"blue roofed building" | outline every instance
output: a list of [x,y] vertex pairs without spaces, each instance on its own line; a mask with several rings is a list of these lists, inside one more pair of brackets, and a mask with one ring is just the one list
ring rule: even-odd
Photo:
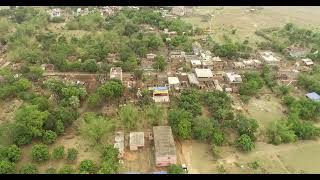
[[320,99],[320,95],[315,92],[313,92],[305,94],[306,97],[310,99],[315,101],[319,101]]

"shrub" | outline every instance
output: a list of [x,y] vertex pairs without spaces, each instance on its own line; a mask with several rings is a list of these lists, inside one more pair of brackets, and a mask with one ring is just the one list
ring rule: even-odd
[[74,162],[76,160],[78,153],[78,151],[74,148],[69,148],[67,152],[67,160],[70,162]]
[[15,163],[10,162],[6,161],[2,161],[4,160],[0,161],[0,174],[11,174],[15,173],[15,169],[16,167]]
[[56,147],[53,151],[52,155],[53,159],[58,160],[63,159],[65,154],[64,147],[65,146],[61,145],[57,147]]
[[250,151],[255,148],[255,144],[254,143],[251,139],[250,136],[249,136],[245,134],[242,135],[236,140],[236,144],[235,142],[237,148],[242,151],[246,152]]
[[184,174],[184,171],[181,165],[180,165],[172,164],[174,165],[170,165],[168,171],[169,174]]
[[36,174],[38,173],[38,169],[37,169],[36,165],[32,164],[27,164],[29,165],[26,165],[20,169],[20,174]]
[[49,149],[47,145],[41,144],[37,144],[32,147],[32,159],[37,162],[45,161],[49,159]]
[[92,174],[96,172],[97,171],[97,167],[95,163],[93,162],[95,161],[89,160],[84,160],[80,162],[80,172],[88,172]]
[[22,153],[21,149],[15,145],[11,145],[11,146],[7,148],[6,152],[6,156],[9,161],[12,162],[16,162],[20,160]]
[[59,171],[59,174],[71,174],[75,172],[75,171],[72,167],[68,165],[64,165]]
[[42,137],[42,141],[46,144],[51,144],[56,141],[57,135],[56,133],[50,130],[46,131],[45,131]]
[[46,170],[46,174],[56,174],[57,172],[57,170],[55,168],[51,167],[50,167]]

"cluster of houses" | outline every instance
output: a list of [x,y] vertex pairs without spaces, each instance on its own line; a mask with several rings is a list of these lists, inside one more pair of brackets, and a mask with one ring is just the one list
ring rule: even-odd
[[[176,148],[171,128],[170,126],[153,126],[153,132],[129,132],[129,139],[127,143],[130,151],[137,151],[142,150],[145,146],[146,140],[153,142],[154,147],[155,163],[156,167],[164,167],[172,165],[177,163]],[[117,132],[115,136],[114,143],[114,148],[118,149],[119,151],[118,157],[120,160],[124,158],[125,154],[126,145],[125,134],[124,132]]]

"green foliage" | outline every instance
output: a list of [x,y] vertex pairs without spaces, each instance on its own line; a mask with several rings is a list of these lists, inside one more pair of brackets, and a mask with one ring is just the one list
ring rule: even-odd
[[38,170],[36,166],[37,165],[31,164],[29,164],[24,166],[20,169],[19,173],[22,174],[38,174]]
[[258,161],[254,161],[250,163],[248,163],[248,167],[252,168],[253,169],[257,169],[261,166],[260,165]]
[[247,152],[253,150],[255,148],[255,144],[254,143],[251,139],[250,136],[249,136],[245,134],[241,135],[236,141],[235,144],[238,149],[242,151]]
[[154,61],[153,68],[159,71],[164,71],[166,67],[167,63],[163,56],[156,56],[154,59]]
[[69,162],[73,162],[77,159],[78,151],[77,149],[73,148],[69,148],[67,151],[67,159]]
[[44,130],[43,129],[44,122],[46,121],[49,115],[50,114],[46,111],[42,112],[38,110],[38,106],[30,105],[28,105],[21,108],[16,112],[16,117],[15,115],[16,122],[20,124],[25,126],[31,134],[33,136],[42,136]]
[[60,169],[58,172],[58,174],[71,174],[75,173],[75,170],[69,165],[65,165],[61,168]]
[[13,162],[17,162],[21,159],[22,153],[21,149],[17,146],[16,145],[12,145],[6,148],[5,158],[6,157],[8,161]]
[[97,116],[96,114],[92,113],[86,113],[84,116],[84,124],[80,130],[81,134],[85,137],[89,139],[94,145],[100,144],[103,137],[108,134],[112,133],[115,128],[115,126],[114,121],[106,119],[101,116]]
[[235,119],[235,121],[236,127],[235,127],[240,135],[246,134],[247,135],[253,140],[255,140],[255,136],[254,134],[257,130],[259,126],[257,120],[253,119],[249,119],[244,116],[245,115],[239,114]]
[[295,118],[292,118],[288,120],[289,125],[290,125],[292,130],[298,138],[304,140],[315,139],[315,138],[320,136],[320,128],[317,127],[313,124],[311,122],[301,121]]
[[57,174],[57,170],[54,168],[53,167],[49,167],[46,171],[46,174]]
[[96,107],[100,105],[101,105],[102,101],[100,95],[98,93],[95,93],[91,94],[88,98],[88,103],[90,107]]
[[49,149],[47,145],[41,144],[37,144],[32,146],[32,153],[31,151],[32,158],[34,161],[39,162],[48,160],[50,155],[49,153]]
[[182,109],[170,109],[168,113],[168,121],[171,127],[174,134],[183,139],[187,139],[191,137],[192,133],[191,125],[192,115],[191,113],[186,111]]
[[119,112],[119,114],[120,118],[123,123],[124,127],[129,130],[132,129],[136,128],[138,120],[139,120],[139,114],[138,110],[135,106],[129,105],[122,107]]
[[296,141],[297,138],[294,131],[287,125],[286,121],[282,120],[280,121],[275,121],[271,122],[267,130],[267,135],[269,139],[269,143],[276,145],[283,143],[290,143]]
[[42,136],[42,141],[46,144],[51,144],[55,142],[57,138],[57,134],[54,132],[50,130],[46,131],[45,130]]
[[268,88],[269,87],[272,91],[274,86],[275,87],[277,84],[275,75],[270,73],[270,69],[268,65],[264,64],[263,66],[262,73],[262,77],[264,81]]
[[37,105],[39,110],[44,111],[45,111],[49,109],[49,102],[47,97],[43,96],[38,96],[40,97],[35,97],[35,98],[31,100],[31,104],[33,105]]
[[124,88],[121,82],[117,80],[109,80],[109,81],[102,85],[97,89],[98,94],[101,96],[107,97],[110,98],[120,98],[122,96]]
[[29,79],[33,81],[37,81],[41,78],[42,78],[44,71],[41,67],[35,66],[31,66],[29,71],[26,75],[28,78]]
[[149,106],[146,110],[146,115],[147,117],[150,121],[153,126],[159,125],[159,124],[164,117],[164,110],[161,106],[153,104],[154,105]]
[[217,91],[209,91],[211,92],[206,92],[206,94],[204,96],[204,100],[212,116],[216,119],[221,122],[225,120],[228,120],[233,119],[233,115],[234,116],[232,111],[231,102],[232,102],[230,98],[225,92]]
[[80,162],[80,166],[79,168],[80,172],[87,172],[91,174],[95,173],[97,171],[97,167],[95,163],[93,162],[95,161],[89,160],[84,160]]
[[72,30],[85,30],[90,31],[97,30],[103,27],[104,21],[102,17],[101,17],[99,13],[93,13],[95,14],[91,14],[84,16],[80,16],[71,21],[66,24],[67,29]]
[[210,138],[214,131],[214,127],[211,119],[210,119],[206,117],[201,116],[194,119],[193,118],[192,125],[192,130],[193,136],[197,139],[204,140],[208,140]]
[[202,114],[201,106],[200,99],[200,95],[198,91],[194,89],[183,90],[178,100],[178,107],[179,107],[191,113],[194,117]]
[[59,146],[53,149],[52,156],[54,160],[59,160],[64,158],[65,154],[64,147],[63,145],[59,145]]
[[289,94],[291,90],[290,86],[280,85],[279,87],[278,85],[278,90],[281,95],[284,96]]
[[211,144],[219,146],[222,146],[226,139],[225,136],[225,134],[223,133],[224,132],[218,129],[215,129],[215,131],[213,131],[211,139]]
[[99,169],[98,174],[114,174],[118,173],[120,164],[119,165],[118,156],[118,149],[114,148],[112,144],[111,146],[110,144],[104,147],[102,154],[102,162],[100,170]]
[[168,171],[169,174],[184,174],[184,171],[181,165],[180,165],[173,164],[169,166]]
[[82,67],[83,71],[87,72],[91,72],[93,73],[98,71],[98,66],[96,62],[96,60],[92,59],[88,59],[90,60],[86,60],[83,65]]
[[263,82],[258,73],[253,72],[251,73],[245,73],[244,76],[244,81],[241,85],[239,90],[240,94],[241,95],[250,96],[255,95],[257,91],[263,87]]
[[16,167],[15,163],[2,160],[0,162],[0,174],[14,174],[16,171]]

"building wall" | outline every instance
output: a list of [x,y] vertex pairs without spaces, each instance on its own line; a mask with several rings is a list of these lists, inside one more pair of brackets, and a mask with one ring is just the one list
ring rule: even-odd
[[156,165],[157,167],[161,167],[170,166],[172,164],[176,164],[177,162],[177,157],[173,155],[168,155],[166,156],[156,157]]
[[198,81],[204,82],[208,81],[212,81],[212,78],[201,78],[197,77]]

